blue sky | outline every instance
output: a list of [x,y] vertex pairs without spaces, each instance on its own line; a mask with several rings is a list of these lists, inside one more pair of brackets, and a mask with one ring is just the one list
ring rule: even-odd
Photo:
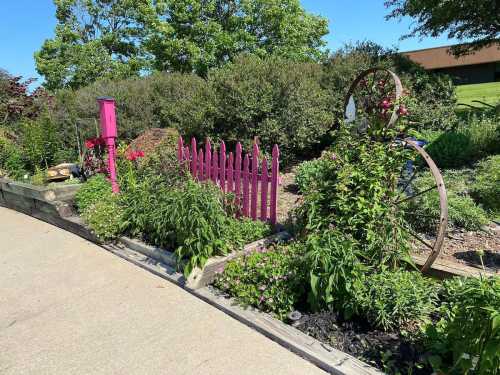
[[[301,0],[304,7],[310,12],[321,15],[329,19],[330,34],[326,38],[329,48],[333,50],[338,48],[347,42],[361,40],[372,40],[386,47],[396,46],[402,51],[439,46],[457,42],[444,37],[435,39],[429,38],[421,41],[417,38],[399,41],[399,37],[408,31],[411,21],[407,19],[400,22],[396,20],[385,21],[384,17],[387,12],[383,5],[384,0]],[[1,5],[0,20],[0,67],[15,75],[22,75],[26,77],[39,77],[36,73],[33,54],[41,45],[45,39],[52,37],[55,24],[55,8],[52,0],[4,0]]]

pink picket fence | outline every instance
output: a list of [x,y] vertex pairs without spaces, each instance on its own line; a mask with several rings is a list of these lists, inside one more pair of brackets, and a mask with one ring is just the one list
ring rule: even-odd
[[178,141],[178,161],[189,170],[193,177],[199,181],[205,181],[210,180],[221,188],[224,192],[234,193],[237,206],[239,209],[238,216],[242,215],[257,220],[268,221],[275,225],[277,221],[277,203],[279,172],[279,147],[275,145],[272,151],[271,170],[268,169],[268,162],[265,157],[259,163],[259,146],[254,142],[251,156],[249,153],[243,154],[241,143],[237,143],[235,152],[226,153],[226,144],[222,141],[218,149],[207,139],[203,148],[198,148],[196,139],[192,138],[190,147],[185,145],[181,136]]

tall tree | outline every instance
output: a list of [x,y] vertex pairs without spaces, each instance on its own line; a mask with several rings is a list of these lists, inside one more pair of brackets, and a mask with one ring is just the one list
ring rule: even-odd
[[158,70],[195,72],[204,76],[210,68],[220,66],[242,52],[254,53],[261,56],[273,54],[299,60],[315,59],[321,56],[321,47],[325,45],[322,37],[328,33],[328,25],[325,19],[307,13],[301,6],[299,0],[153,0],[148,7],[143,7],[142,11],[144,28],[148,30],[144,48],[154,57],[153,66]]
[[145,67],[163,71],[195,72],[205,76],[210,68],[220,66],[242,52],[252,53],[261,56],[273,54],[297,60],[318,59],[323,53],[321,49],[324,45],[323,36],[328,33],[327,21],[320,17],[309,14],[301,7],[299,0],[54,0],[57,8],[57,24],[54,38],[47,40],[35,55],[38,72],[46,78],[46,88],[55,89],[66,87],[78,88],[101,78],[119,78],[139,74]]
[[39,51],[35,53],[36,66],[38,73],[45,77],[45,86],[50,89],[56,89],[66,87],[77,88],[88,84],[100,78],[115,78],[136,75],[144,68],[146,61],[141,49],[141,39],[145,32],[137,24],[137,11],[142,0],[54,0],[56,7],[56,13],[57,23],[54,38],[46,40]]
[[447,32],[448,38],[456,38],[467,42],[455,47],[452,50],[455,55],[467,54],[497,42],[500,37],[500,1],[496,0],[387,0],[384,5],[392,11],[386,18],[401,18],[408,15],[416,20],[416,26],[402,38],[416,36],[424,37],[429,36],[436,37]]

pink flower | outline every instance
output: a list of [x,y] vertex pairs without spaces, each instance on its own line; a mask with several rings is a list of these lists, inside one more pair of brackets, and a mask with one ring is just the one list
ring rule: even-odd
[[125,155],[126,158],[130,161],[134,161],[138,158],[137,157],[135,152],[127,152]]
[[385,99],[380,103],[380,107],[387,110],[388,109],[390,108],[392,104],[390,99]]
[[407,108],[403,105],[401,105],[398,110],[398,114],[401,116],[405,116],[409,113]]
[[126,152],[125,156],[128,160],[133,161],[134,161],[138,158],[144,157],[144,155],[145,155],[143,151],[139,150],[140,151],[130,151]]
[[85,141],[85,144],[86,148],[91,149],[95,147],[95,138],[90,138]]

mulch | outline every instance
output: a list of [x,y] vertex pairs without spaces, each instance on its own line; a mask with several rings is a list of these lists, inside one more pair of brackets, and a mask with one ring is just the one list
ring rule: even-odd
[[[313,314],[304,314],[299,320],[292,323],[291,325],[312,337],[335,348],[351,355],[373,366],[385,371],[390,370],[386,367],[398,369],[404,373],[403,369],[407,369],[414,366],[410,365],[417,362],[422,363],[426,354],[419,345],[410,341],[399,333],[387,332],[371,328],[367,323],[359,320],[344,320],[336,313],[327,311]],[[414,367],[411,372],[416,375],[432,373],[429,367],[418,369]]]

